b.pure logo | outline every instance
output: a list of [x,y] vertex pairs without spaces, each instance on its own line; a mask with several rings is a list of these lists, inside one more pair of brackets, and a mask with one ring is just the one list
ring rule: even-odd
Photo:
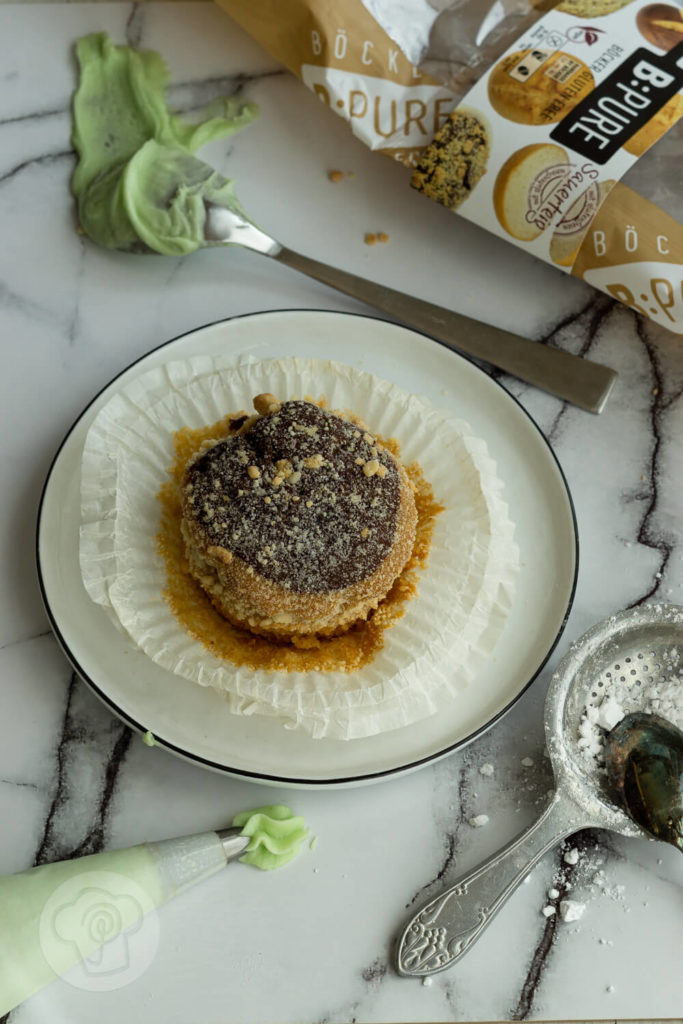
[[567,115],[551,133],[551,138],[597,164],[604,165],[624,143],[655,115],[683,86],[683,41],[662,57],[644,48],[638,49]]

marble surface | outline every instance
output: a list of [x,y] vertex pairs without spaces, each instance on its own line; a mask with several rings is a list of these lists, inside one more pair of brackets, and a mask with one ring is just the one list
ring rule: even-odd
[[[391,964],[391,938],[412,907],[502,845],[537,814],[551,780],[543,752],[541,709],[551,670],[572,639],[614,610],[656,599],[683,603],[683,546],[680,541],[683,356],[680,340],[641,321],[603,296],[524,256],[410,191],[403,169],[367,152],[302,86],[210,4],[25,5],[0,7],[0,219],[0,307],[4,360],[2,379],[2,576],[0,580],[0,872],[14,872],[53,860],[224,825],[237,810],[284,797],[308,818],[320,843],[284,872],[266,876],[240,866],[221,873],[162,909],[157,954],[139,979],[99,994],[57,980],[8,1015],[12,1023],[178,1021],[425,1021],[554,1018],[672,1017],[681,1013],[680,951],[683,940],[683,861],[673,849],[596,832],[583,832],[572,842],[582,853],[577,867],[568,867],[557,850],[539,864],[469,955],[429,986],[396,977]],[[100,251],[76,235],[68,182],[74,163],[69,141],[69,97],[75,81],[70,45],[82,33],[98,30],[161,50],[172,68],[172,103],[189,111],[216,95],[238,90],[261,106],[260,121],[239,137],[209,146],[206,157],[237,180],[242,202],[281,241],[319,258],[613,366],[620,378],[604,414],[594,418],[509,378],[503,379],[547,434],[566,472],[576,505],[581,541],[579,588],[565,634],[547,668],[504,720],[464,751],[405,778],[361,789],[331,792],[283,792],[215,775],[145,745],[102,706],[71,671],[48,628],[33,569],[35,517],[40,490],[58,442],[91,396],[127,364],[170,337],[219,318],[260,309],[298,307],[369,312],[357,303],[244,251],[203,252],[188,259],[137,258]],[[543,917],[547,889],[556,884],[587,904],[580,923]],[[387,231],[391,243],[369,248],[362,243],[365,231]],[[353,171],[356,177],[334,186],[326,177],[332,167]],[[467,819],[482,812],[489,825],[473,830]],[[495,765],[492,778],[479,775],[483,762]],[[591,882],[602,869],[606,886]]]

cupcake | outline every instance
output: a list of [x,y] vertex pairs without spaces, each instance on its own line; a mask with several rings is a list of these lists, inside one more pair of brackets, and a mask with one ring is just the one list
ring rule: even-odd
[[186,468],[181,488],[182,529],[190,571],[222,616],[241,629],[282,641],[308,636],[337,636],[369,617],[389,591],[413,552],[417,517],[413,486],[398,459],[361,425],[307,401],[279,401],[271,394],[261,394],[253,400],[258,415],[231,421],[238,426],[224,438],[207,441]]

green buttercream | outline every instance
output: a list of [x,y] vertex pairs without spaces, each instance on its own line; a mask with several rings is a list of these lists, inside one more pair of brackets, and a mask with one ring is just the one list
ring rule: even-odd
[[81,79],[73,100],[73,144],[80,159],[70,184],[77,200],[80,223],[85,233],[100,245],[109,248],[139,251],[146,248],[168,255],[183,255],[210,244],[204,240],[205,200],[241,210],[231,182],[193,154],[205,143],[236,132],[257,117],[257,107],[232,97],[210,103],[192,123],[168,111],[165,95],[169,71],[160,55],[152,51],[138,51],[126,46],[115,46],[105,32],[82,37],[76,47]]
[[155,735],[150,731],[152,730],[148,730],[142,735],[142,739],[145,744],[150,747],[157,745]]
[[242,830],[242,834],[251,837],[250,843],[240,861],[264,870],[271,870],[282,866],[297,856],[310,833],[305,826],[303,817],[295,816],[289,807],[282,805],[271,805],[239,813],[233,820],[232,825]]

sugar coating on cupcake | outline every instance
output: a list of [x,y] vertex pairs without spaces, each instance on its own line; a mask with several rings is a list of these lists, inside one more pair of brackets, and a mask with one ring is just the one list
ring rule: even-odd
[[229,436],[207,442],[187,466],[181,486],[182,528],[190,570],[221,614],[234,624],[252,632],[284,641],[302,637],[338,635],[369,616],[389,591],[413,552],[417,515],[412,484],[397,458],[361,425],[305,400],[279,402],[272,394],[255,398],[256,415],[232,419]]

